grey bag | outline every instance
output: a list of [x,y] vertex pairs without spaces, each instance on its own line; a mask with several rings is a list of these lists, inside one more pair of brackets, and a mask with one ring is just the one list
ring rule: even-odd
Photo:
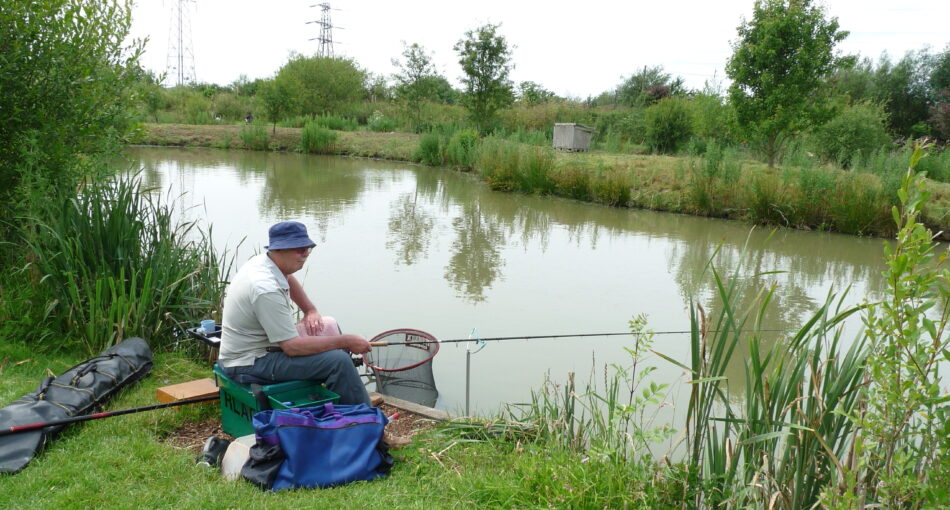
[[[148,345],[142,338],[130,338],[104,351],[100,355],[76,365],[57,377],[49,377],[42,381],[37,390],[22,397],[0,410],[0,429],[8,429],[15,426],[46,422],[82,415],[98,409],[122,388],[146,376],[152,368],[152,355]],[[0,473],[15,473],[23,469],[32,459],[66,425],[58,425],[0,437]]]

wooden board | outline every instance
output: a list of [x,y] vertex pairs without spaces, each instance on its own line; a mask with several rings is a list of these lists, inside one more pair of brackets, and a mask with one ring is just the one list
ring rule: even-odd
[[156,397],[159,402],[165,403],[206,396],[217,395],[219,390],[211,378],[206,378],[163,387],[156,389]]

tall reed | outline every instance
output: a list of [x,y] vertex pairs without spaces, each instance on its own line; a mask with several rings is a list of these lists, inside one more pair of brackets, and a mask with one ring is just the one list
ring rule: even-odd
[[337,133],[317,123],[310,122],[306,124],[301,132],[301,152],[320,154],[328,154],[333,152],[337,138]]
[[[691,388],[685,434],[688,464],[692,472],[690,487],[694,508],[808,508],[816,503],[822,490],[838,479],[854,423],[847,417],[859,399],[867,353],[866,344],[860,340],[844,351],[840,327],[844,320],[860,311],[862,307],[846,307],[830,293],[822,307],[792,336],[777,342],[767,341],[759,331],[774,289],[758,290],[752,306],[739,308],[743,293],[738,268],[727,281],[710,265],[722,308],[710,321],[701,306],[691,306],[691,352],[689,366],[664,355],[666,359],[689,372]],[[744,364],[744,394],[732,394],[725,370],[741,347],[749,352]]]
[[62,348],[79,347],[91,354],[130,336],[142,336],[155,348],[167,347],[177,339],[176,323],[212,317],[221,299],[225,279],[231,268],[223,265],[223,258],[210,241],[210,230],[202,231],[195,222],[180,223],[176,211],[133,176],[121,176],[81,188],[77,194],[52,197],[32,221],[33,226],[24,240],[32,254],[32,266],[36,275],[34,291],[43,305],[43,316],[38,320],[58,335],[50,340]]

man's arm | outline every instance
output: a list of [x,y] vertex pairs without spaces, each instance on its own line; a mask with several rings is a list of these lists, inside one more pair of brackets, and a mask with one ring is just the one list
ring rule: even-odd
[[303,334],[296,337],[277,343],[287,356],[300,356],[316,354],[336,349],[344,349],[355,354],[363,354],[372,350],[369,343],[363,336],[350,334],[329,336],[311,336]]
[[287,278],[291,300],[296,304],[304,314],[302,322],[306,327],[306,335],[312,335],[323,329],[323,320],[316,307],[309,298],[303,288],[302,284],[292,275],[287,275]]

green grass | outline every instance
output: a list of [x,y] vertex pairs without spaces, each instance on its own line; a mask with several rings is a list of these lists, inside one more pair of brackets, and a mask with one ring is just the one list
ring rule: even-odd
[[[504,438],[475,441],[449,426],[418,437],[409,447],[394,451],[396,466],[387,478],[329,489],[264,493],[244,481],[226,482],[212,470],[195,466],[193,453],[167,444],[163,439],[184,423],[216,416],[219,408],[213,404],[157,410],[92,421],[71,426],[19,474],[0,477],[3,508],[20,509],[121,508],[168,508],[173,509],[339,507],[363,508],[379,504],[408,509],[454,508],[623,507],[624,503],[649,506],[662,495],[663,485],[651,490],[657,470],[609,461],[586,461],[577,453],[539,443],[520,443]],[[33,390],[48,368],[58,374],[82,358],[37,356],[26,344],[10,342],[0,345],[0,359],[8,360],[2,372],[5,382],[0,396],[5,403]],[[106,408],[114,410],[154,403],[155,390],[164,385],[210,376],[210,368],[173,353],[157,355],[152,375],[120,393]]]

